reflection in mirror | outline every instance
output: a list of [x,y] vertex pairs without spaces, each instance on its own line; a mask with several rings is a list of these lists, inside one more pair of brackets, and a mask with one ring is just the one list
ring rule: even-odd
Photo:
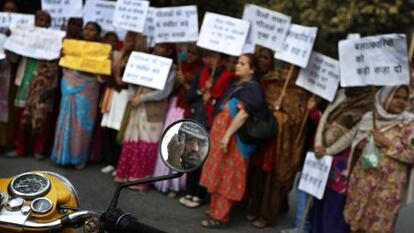
[[210,142],[207,131],[197,122],[190,120],[181,120],[170,125],[163,134],[160,145],[161,156],[165,164],[172,169],[181,172],[187,172],[192,171],[201,166],[207,157],[210,147]]

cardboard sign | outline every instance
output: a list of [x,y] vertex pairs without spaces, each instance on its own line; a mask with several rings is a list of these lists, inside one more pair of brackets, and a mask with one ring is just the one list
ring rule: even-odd
[[172,63],[171,59],[158,56],[150,54],[139,52],[132,52],[129,58],[122,80],[125,82],[139,85],[161,90],[163,90],[171,68]]
[[328,156],[326,155],[319,159],[316,158],[314,152],[308,152],[306,157],[299,184],[299,189],[321,200],[324,194],[333,158],[332,156]]
[[72,69],[97,74],[111,75],[111,61],[110,57],[111,51],[111,45],[102,43],[79,40],[69,39],[65,39],[63,43],[63,52],[64,56],[59,60],[59,65],[63,67]]
[[296,85],[300,86],[316,95],[317,95],[331,102],[332,102],[336,94],[336,93],[340,79],[339,68],[339,63],[338,61],[317,52],[313,52],[309,61],[308,65],[305,69],[301,69],[297,80]]
[[118,0],[116,3],[116,7],[114,15],[113,24],[115,27],[142,33],[144,31],[144,27],[148,9],[149,7],[149,1],[133,0]]
[[289,29],[291,21],[291,17],[285,15],[265,8],[250,4],[247,4],[245,7],[242,19],[250,22],[251,24],[250,31],[248,36],[247,43],[250,43],[254,45],[257,44],[275,51],[282,49],[284,41]]
[[144,29],[144,35],[145,35],[151,38],[154,38],[155,34],[155,28],[156,24],[155,19],[156,21],[155,16],[157,9],[158,8],[150,7],[149,8],[147,14],[147,16]]
[[21,26],[34,27],[35,23],[35,16],[30,14],[10,13],[4,12],[0,12],[0,27],[8,28],[13,27]]
[[407,44],[405,35],[401,34],[388,34],[384,35],[374,36],[355,39],[343,40],[339,42],[339,50],[341,86],[345,87],[350,86],[358,86],[377,85],[381,86],[404,85],[409,84],[410,77],[409,73],[407,51]]
[[113,20],[116,4],[117,3],[112,1],[96,0],[88,0],[85,5],[83,9],[83,19],[85,23],[91,21],[93,21],[97,23],[101,26],[103,31],[115,31],[115,29],[113,25]]
[[155,16],[155,43],[163,43],[167,42],[172,43],[189,42],[193,42],[197,41],[198,37],[198,21],[197,6],[183,6],[181,7],[172,7],[160,8],[156,9]]
[[307,27],[295,24],[292,24],[287,35],[282,49],[278,50],[275,54],[275,59],[283,60],[287,62],[301,67],[306,69],[311,54],[316,37],[317,33],[317,27]]
[[83,5],[82,0],[42,0],[41,2],[42,10],[46,11],[50,14],[52,18],[52,22],[51,27],[54,28],[59,29],[67,22],[70,17],[82,17],[82,9]]
[[59,59],[62,46],[62,39],[65,37],[66,33],[62,31],[43,28],[31,27],[15,27],[11,29],[11,34],[4,44],[4,48],[22,56],[38,59],[47,60]]
[[214,51],[234,56],[238,56],[242,54],[249,28],[249,22],[235,18],[217,14],[214,13],[206,12],[204,18],[199,37],[197,42],[197,46]]

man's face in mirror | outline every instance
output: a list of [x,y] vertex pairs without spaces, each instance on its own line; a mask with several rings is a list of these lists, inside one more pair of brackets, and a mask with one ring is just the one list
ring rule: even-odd
[[184,151],[181,157],[182,165],[183,169],[189,169],[193,168],[197,166],[201,163],[201,159],[202,153],[205,149],[206,140],[195,137],[189,134],[182,134],[185,138],[185,142]]

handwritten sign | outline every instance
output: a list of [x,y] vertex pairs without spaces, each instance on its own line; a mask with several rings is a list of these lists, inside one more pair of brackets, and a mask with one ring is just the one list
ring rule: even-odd
[[60,29],[65,22],[71,17],[82,17],[82,9],[83,5],[82,0],[42,0],[41,2],[42,10],[46,11],[51,15],[52,19],[52,28],[55,28]]
[[6,35],[2,34],[0,34],[0,60],[2,60],[6,58],[6,56],[4,50],[4,44],[7,38]]
[[384,85],[404,85],[409,83],[410,78],[408,66],[407,49],[407,44],[405,35],[401,34],[388,34],[376,36],[366,37],[358,39],[343,40],[339,42],[339,49],[341,86],[345,87],[349,86]]
[[118,0],[116,3],[116,7],[114,15],[113,24],[116,27],[128,30],[142,33],[144,31],[144,27],[147,13],[149,6],[149,1],[133,0]]
[[331,102],[332,102],[336,94],[336,93],[340,79],[339,68],[339,63],[338,61],[317,52],[313,52],[310,58],[308,65],[305,69],[301,69],[297,80],[295,85],[297,85]]
[[238,56],[242,54],[243,49],[247,36],[249,28],[249,22],[235,18],[217,14],[208,12],[206,12],[201,29],[198,41],[197,42],[197,46],[207,49],[215,51],[234,56]]
[[99,0],[88,0],[85,5],[83,9],[83,18],[84,22],[87,22],[92,21],[96,22],[101,26],[103,31],[115,31],[115,29],[113,25],[113,18],[115,10],[116,4],[116,2]]
[[13,52],[20,55],[28,57],[37,59],[50,60],[58,59],[60,57],[60,53],[62,46],[62,39],[65,37],[66,33],[62,31],[43,28],[31,27],[15,27],[11,29],[11,34],[4,44],[4,48]]
[[12,27],[21,26],[28,26],[33,27],[35,24],[35,16],[30,14],[10,13],[4,12],[0,12],[0,27],[8,28]]
[[64,56],[60,59],[59,64],[60,66],[68,68],[82,71],[97,74],[102,74],[107,75],[111,74],[111,63],[110,54],[112,49],[110,45],[102,43],[79,40],[69,39],[65,39],[63,43],[63,52]]
[[155,39],[156,43],[163,43],[168,42],[172,43],[187,42],[192,42],[197,41],[198,37],[198,23],[197,6],[183,6],[181,7],[176,7],[160,8],[156,9],[155,16],[156,21],[155,32]]
[[262,46],[276,51],[281,49],[291,23],[291,17],[285,15],[268,9],[251,4],[247,4],[245,7],[242,19],[249,21],[251,24],[251,26],[247,41],[253,45],[258,44]]
[[316,159],[314,152],[308,152],[306,157],[299,184],[299,189],[321,200],[323,197],[329,174],[333,158],[332,156],[324,156],[320,159]]
[[144,29],[144,35],[149,36],[147,37],[154,38],[155,36],[155,27],[156,25],[155,20],[155,16],[157,9],[158,8],[150,7],[149,8],[147,12],[147,16]]
[[311,54],[316,37],[317,33],[317,27],[307,27],[295,24],[292,24],[287,34],[286,39],[282,48],[275,53],[275,58],[281,60],[297,65],[303,68],[306,68]]
[[161,90],[163,90],[172,64],[172,60],[171,59],[158,56],[150,54],[139,52],[132,52],[129,58],[122,80],[125,82],[144,86]]

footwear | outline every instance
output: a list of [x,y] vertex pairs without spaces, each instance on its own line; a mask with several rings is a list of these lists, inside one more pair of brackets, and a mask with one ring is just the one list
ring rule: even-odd
[[5,155],[6,157],[13,158],[17,157],[18,155],[16,150],[11,150],[5,153]]
[[75,169],[80,170],[84,169],[86,167],[86,163],[83,163],[75,165]]
[[34,158],[40,160],[45,159],[45,156],[43,154],[35,153],[34,156]]
[[172,199],[176,198],[177,194],[175,191],[171,191],[169,192],[168,192],[167,196]]
[[299,229],[295,228],[290,228],[292,229],[284,229],[279,232],[281,233],[299,233]]
[[207,219],[205,219],[200,222],[202,223],[200,223],[202,227],[209,228],[220,228],[226,226],[227,224],[226,222],[222,222],[222,221],[211,218]]
[[210,209],[206,209],[204,213],[208,216],[210,216],[210,213],[211,215]]
[[266,227],[268,224],[268,223],[265,219],[261,218],[258,219],[252,222],[252,225],[257,228],[261,229]]
[[249,214],[246,216],[246,220],[250,222],[256,221],[255,220],[259,217],[253,214]]
[[115,170],[115,169],[112,165],[108,165],[103,168],[101,170],[102,173],[109,173]]
[[188,202],[187,201],[192,199],[193,197],[193,196],[186,194],[188,195],[182,196],[184,197],[179,198],[179,203],[185,205],[187,204],[184,204]]

